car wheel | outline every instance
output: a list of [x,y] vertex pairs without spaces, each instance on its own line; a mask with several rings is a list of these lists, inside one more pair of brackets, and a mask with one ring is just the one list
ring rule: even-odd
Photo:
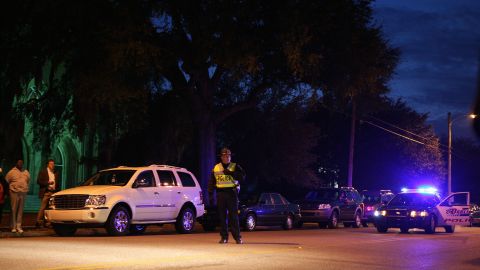
[[336,229],[338,226],[338,213],[335,211],[333,211],[331,215],[328,223],[328,227],[331,229]]
[[386,233],[388,231],[388,227],[382,226],[376,226],[378,232],[381,233]]
[[76,227],[62,224],[52,224],[53,229],[58,236],[62,236],[63,237],[67,236],[71,236],[75,233],[77,229]]
[[401,227],[400,229],[401,233],[409,233],[409,228],[407,227]]
[[353,228],[360,228],[362,224],[361,217],[359,212],[356,212],[355,217],[354,216],[355,220],[354,223],[352,225]]
[[446,233],[454,233],[455,231],[455,225],[450,225],[452,226],[447,226],[443,227],[445,228]]
[[425,228],[425,232],[428,234],[432,234],[435,233],[436,223],[435,217],[432,215],[430,215],[429,218],[429,220]]
[[289,214],[286,218],[286,219],[283,225],[283,229],[287,230],[291,230],[293,227],[293,217]]
[[113,236],[119,236],[126,235],[129,233],[130,225],[130,216],[128,211],[125,207],[121,206],[117,206],[111,212],[106,224],[106,229],[108,233],[109,234]]
[[138,234],[143,234],[146,230],[147,226],[145,225],[134,224],[130,226],[130,233],[133,234],[140,235]]
[[179,233],[185,234],[193,232],[195,224],[195,215],[194,210],[193,210],[189,207],[184,207],[180,212],[177,218],[177,220],[175,224],[176,231]]
[[245,221],[245,228],[247,231],[251,231],[255,230],[256,226],[256,218],[254,214],[251,213],[247,215]]

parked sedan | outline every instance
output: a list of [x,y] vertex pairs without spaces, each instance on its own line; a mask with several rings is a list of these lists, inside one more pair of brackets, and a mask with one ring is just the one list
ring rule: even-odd
[[299,205],[291,203],[279,193],[261,193],[259,196],[247,196],[240,198],[240,214],[239,219],[240,223],[247,231],[254,231],[257,225],[272,226],[281,226],[287,230],[291,229],[299,222],[301,217]]
[[[239,220],[240,224],[245,230],[252,231],[258,226],[282,226],[285,230],[292,229],[300,220],[300,207],[296,204],[292,204],[280,194],[276,193],[262,193],[258,194],[245,194],[240,196],[239,211]],[[205,231],[213,231],[219,224],[218,212],[216,206],[207,206],[205,212],[205,213],[199,220]]]

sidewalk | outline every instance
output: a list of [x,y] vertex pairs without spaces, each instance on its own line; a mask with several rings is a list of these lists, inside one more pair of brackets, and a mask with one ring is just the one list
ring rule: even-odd
[[54,235],[53,229],[43,228],[35,228],[37,213],[23,213],[22,228],[25,232],[22,234],[12,233],[10,223],[10,213],[3,213],[2,220],[0,227],[0,238],[21,237],[41,236],[45,236]]

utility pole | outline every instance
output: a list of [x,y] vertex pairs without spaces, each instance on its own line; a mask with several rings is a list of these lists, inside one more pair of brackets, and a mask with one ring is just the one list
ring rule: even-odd
[[451,176],[452,168],[452,123],[451,114],[452,113],[448,112],[448,137],[448,177],[447,181],[448,185],[448,194],[451,194],[452,191],[451,186],[452,174]]
[[354,152],[355,134],[356,114],[356,104],[354,96],[352,99],[352,115],[351,124],[350,141],[349,150],[348,171],[348,187],[352,187],[353,170]]

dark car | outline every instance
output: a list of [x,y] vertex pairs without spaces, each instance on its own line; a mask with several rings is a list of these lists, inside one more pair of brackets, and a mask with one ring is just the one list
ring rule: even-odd
[[321,188],[309,191],[300,202],[301,214],[302,217],[299,226],[303,223],[318,223],[320,227],[337,228],[339,222],[343,222],[345,227],[352,226],[356,228],[361,227],[361,221],[364,209],[364,207],[361,196],[357,190],[351,187],[343,187],[341,188]]
[[471,221],[470,225],[473,226],[480,226],[480,209],[479,205],[475,204],[470,204],[470,215]]
[[367,228],[369,222],[373,222],[374,214],[375,210],[379,208],[380,206],[386,204],[396,195],[390,191],[392,190],[363,190],[361,193],[364,205],[364,213],[362,219],[362,225]]
[[417,190],[407,190],[398,194],[385,205],[376,210],[374,216],[375,223],[378,232],[385,233],[390,228],[400,228],[401,233],[408,233],[409,229],[418,228],[425,230],[426,233],[435,233],[435,227],[444,227],[447,233],[453,233],[455,229],[455,225],[468,225],[470,221],[469,212],[468,192],[453,193],[446,198],[442,200],[436,192],[423,189]]
[[[239,211],[239,223],[245,230],[252,231],[258,226],[282,226],[283,228],[288,230],[293,228],[300,220],[300,209],[298,205],[291,203],[279,193],[261,193],[259,194],[248,194],[240,196]],[[199,220],[205,231],[213,231],[219,224],[218,212],[216,206],[208,206],[205,213]]]

